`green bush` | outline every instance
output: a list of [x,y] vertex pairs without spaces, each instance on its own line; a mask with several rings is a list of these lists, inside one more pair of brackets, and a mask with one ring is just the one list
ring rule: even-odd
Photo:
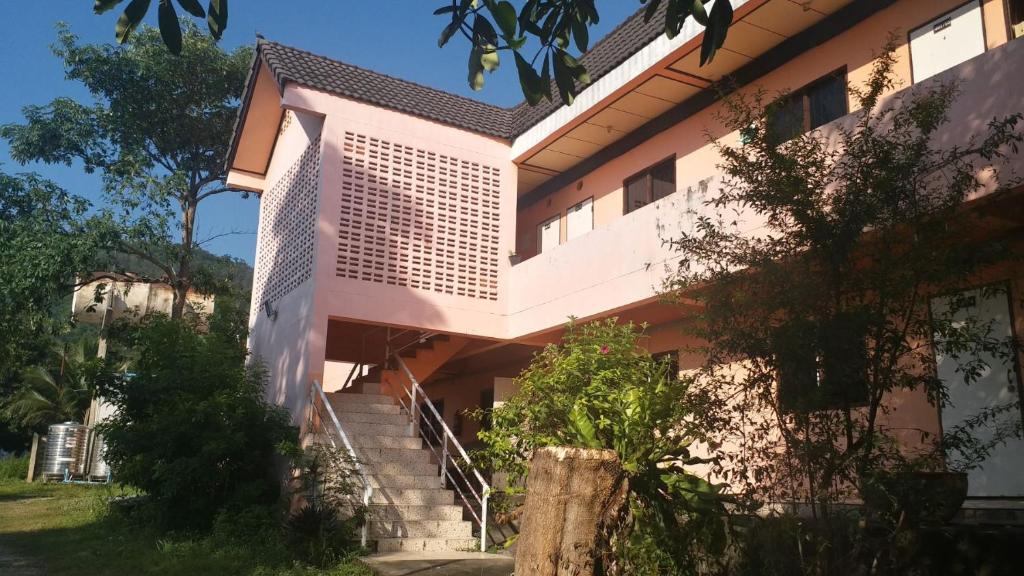
[[191,321],[153,317],[127,335],[134,357],[134,376],[111,385],[104,393],[118,409],[117,416],[100,427],[107,443],[107,459],[118,481],[136,486],[149,494],[160,524],[173,529],[209,529],[220,510],[242,510],[250,506],[271,506],[277,503],[281,481],[275,476],[284,448],[295,443],[297,436],[286,411],[268,404],[264,398],[265,370],[245,367],[246,352],[233,326],[223,327],[212,321],[208,333]]
[[[581,325],[570,324],[561,343],[547,346],[517,379],[519,390],[504,405],[491,411],[492,429],[479,434],[485,446],[478,456],[494,470],[509,473],[512,485],[523,485],[532,451],[543,446],[568,446],[616,451],[629,487],[628,508],[610,529],[608,554],[599,560],[606,574],[634,574],[655,573],[669,575],[692,573],[705,556],[717,556],[726,544],[724,496],[720,487],[691,472],[686,466],[707,462],[692,451],[693,443],[702,437],[690,424],[696,405],[689,393],[689,382],[672,373],[670,362],[656,360],[640,344],[642,330],[614,319]],[[508,496],[522,489],[511,489]]]
[[29,461],[29,455],[19,456],[10,455],[0,459],[0,480],[24,480],[27,476]]

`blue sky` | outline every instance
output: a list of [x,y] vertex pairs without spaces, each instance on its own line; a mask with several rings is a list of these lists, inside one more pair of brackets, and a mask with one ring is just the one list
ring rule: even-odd
[[[522,100],[513,66],[507,65],[488,77],[484,90],[475,93],[466,86],[466,45],[455,41],[442,50],[435,43],[444,21],[431,13],[443,0],[235,0],[231,5],[230,22],[221,44],[227,49],[254,42],[256,32],[274,40],[416,82],[508,107]],[[6,85],[0,92],[0,124],[22,121],[21,107],[31,104],[43,104],[61,95],[89,102],[89,95],[80,85],[64,80],[62,64],[48,50],[55,37],[54,25],[59,19],[67,22],[83,42],[112,42],[117,13],[93,16],[91,0],[51,0],[28,2],[5,2],[6,13],[0,24],[0,68],[6,72]],[[235,230],[252,232],[218,238],[203,246],[214,253],[231,255],[253,263],[259,200],[223,195],[205,201],[199,215],[199,239]],[[9,172],[37,171],[72,192],[101,203],[99,176],[86,174],[78,167],[35,165],[20,166],[10,159],[7,145],[0,140],[0,169]],[[590,38],[599,39],[639,7],[637,0],[606,0],[600,3],[601,22],[591,30]],[[155,1],[146,21],[156,23]]]

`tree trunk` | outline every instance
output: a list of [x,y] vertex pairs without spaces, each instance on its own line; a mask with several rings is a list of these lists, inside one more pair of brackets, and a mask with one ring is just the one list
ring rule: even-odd
[[194,193],[190,192],[190,201],[185,203],[182,213],[182,224],[181,253],[178,265],[176,282],[172,283],[174,293],[171,317],[177,319],[183,318],[188,293],[192,285],[192,272],[191,267],[193,250],[195,219],[197,204]]
[[536,450],[530,463],[525,504],[515,562],[515,574],[535,576],[589,576],[595,574],[595,563],[605,526],[609,521],[618,516],[626,502],[627,485],[617,456],[613,451],[560,447],[548,447]]

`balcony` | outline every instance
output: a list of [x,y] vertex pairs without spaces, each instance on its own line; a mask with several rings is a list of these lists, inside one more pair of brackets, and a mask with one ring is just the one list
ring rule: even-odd
[[[667,272],[677,265],[678,259],[664,241],[693,230],[697,214],[708,212],[703,202],[716,191],[719,180],[714,167],[718,159],[707,145],[681,158],[678,165],[687,182],[675,194],[618,218],[585,234],[535,256],[513,267],[509,274],[508,335],[514,337],[549,329],[562,323],[570,316],[583,318],[631,307],[656,299]],[[900,92],[927,89],[937,83],[959,82],[961,94],[950,111],[950,121],[937,136],[936,144],[944,148],[967,145],[969,135],[983,132],[990,119],[1024,111],[1024,91],[1020,90],[1019,70],[1024,69],[1024,43],[1012,41]],[[995,171],[987,169],[980,174],[985,185],[971,200],[987,195],[1009,182],[1012,175],[1024,175],[1024,155],[1016,155]],[[856,123],[856,115],[850,114],[819,129],[825,138],[841,127],[850,128]],[[748,233],[755,233],[760,224],[749,215],[741,218],[740,229]],[[698,182],[710,178],[707,194],[701,193]],[[706,128],[694,118],[692,130],[699,132]],[[646,153],[643,145],[629,153],[639,155]],[[723,136],[738,141],[736,133]]]

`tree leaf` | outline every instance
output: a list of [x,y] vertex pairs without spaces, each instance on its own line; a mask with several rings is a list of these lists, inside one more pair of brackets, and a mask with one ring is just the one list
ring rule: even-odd
[[515,37],[517,25],[517,15],[514,6],[506,0],[502,0],[495,5],[492,11],[495,21],[501,30],[505,40]]
[[150,4],[150,0],[132,0],[125,9],[117,21],[115,28],[115,36],[118,43],[122,44],[127,41],[131,34],[137,27],[148,10]]
[[93,8],[95,14],[100,14],[104,13],[117,6],[122,0],[95,0]]
[[198,18],[205,18],[206,14],[198,0],[178,0],[178,4],[188,13]]
[[575,86],[575,72],[571,65],[567,62],[566,56],[571,57],[563,50],[558,50],[553,61],[554,67],[555,82],[559,90],[560,95],[563,101],[567,105],[571,105],[576,95]]
[[474,46],[471,50],[468,63],[468,83],[471,88],[476,91],[482,89],[484,82],[484,66],[482,62],[482,51],[480,47]]
[[701,0],[692,0],[692,5],[691,12],[694,20],[702,26],[708,26],[709,18],[703,3]]
[[460,20],[453,20],[443,29],[438,41],[438,48],[444,47],[454,34],[459,30],[460,24]]
[[573,18],[571,21],[571,27],[572,33],[577,49],[582,53],[587,51],[589,42],[588,24],[579,18]]
[[543,92],[541,86],[541,80],[537,73],[533,68],[523,57],[517,50],[514,54],[514,58],[520,83],[524,96],[530,105],[536,105],[541,99]]
[[712,8],[702,42],[700,67],[712,61],[717,51],[723,45],[733,18],[733,9],[729,0],[717,0]]
[[595,428],[589,414],[584,406],[580,403],[574,404],[569,416],[570,424],[575,434],[577,442],[581,447],[596,449],[602,447],[597,437]]
[[653,17],[657,11],[658,7],[660,6],[661,0],[640,0],[646,3],[647,7],[644,13],[644,21],[649,22]]
[[179,21],[171,0],[160,0],[158,11],[158,19],[161,36],[165,44],[173,55],[180,55],[182,47],[182,36]]
[[216,40],[220,40],[228,23],[228,0],[210,0],[207,10],[207,22],[210,33]]

